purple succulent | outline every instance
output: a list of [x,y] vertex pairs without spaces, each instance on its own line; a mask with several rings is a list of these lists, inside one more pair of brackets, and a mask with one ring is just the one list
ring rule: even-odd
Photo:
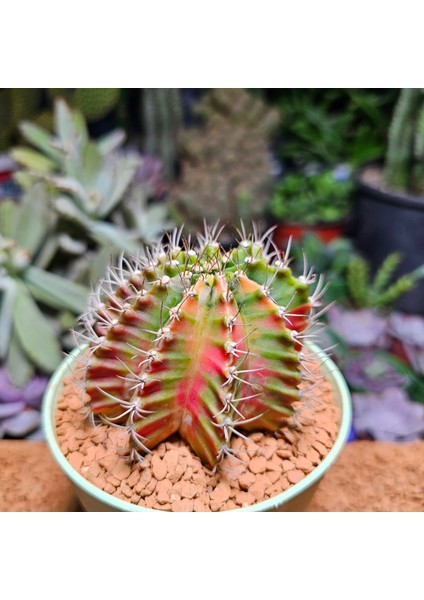
[[49,378],[44,376],[35,376],[22,388],[17,388],[11,383],[7,374],[6,369],[0,367],[0,438],[7,436],[20,438],[25,437],[35,431],[40,425],[41,418],[40,411],[42,400]]
[[387,320],[379,315],[374,311],[370,309],[354,310],[347,310],[337,307],[333,307],[328,314],[328,321],[330,326],[336,334],[344,340],[349,346],[359,348],[385,348],[388,346],[387,325]]
[[387,361],[381,356],[377,355],[371,351],[364,351],[349,358],[344,365],[343,372],[348,383],[352,388],[365,390],[371,392],[381,392],[388,387],[401,387],[407,383],[405,376],[400,373]]
[[353,424],[359,438],[371,436],[374,440],[387,441],[410,441],[424,437],[424,405],[411,401],[405,391],[396,387],[385,388],[381,393],[353,394]]
[[141,155],[142,160],[141,165],[138,169],[135,176],[135,182],[145,184],[149,190],[149,194],[154,198],[158,198],[164,193],[165,189],[163,170],[163,163],[159,157],[148,155]]
[[388,330],[390,335],[401,344],[405,355],[413,369],[419,373],[424,375],[424,317],[417,315],[413,315],[398,313],[394,313],[389,317]]

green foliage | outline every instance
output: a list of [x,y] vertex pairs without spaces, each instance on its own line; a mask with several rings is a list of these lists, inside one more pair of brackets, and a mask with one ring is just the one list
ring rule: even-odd
[[311,163],[332,167],[340,163],[348,163],[354,167],[368,161],[378,159],[384,155],[386,133],[390,118],[390,112],[396,96],[396,90],[366,89],[352,88],[334,89],[304,88],[302,89],[284,89],[278,92],[277,103],[282,115],[282,125],[280,130],[283,140],[281,151],[282,158],[301,166]]
[[356,308],[378,308],[383,309],[389,307],[401,296],[414,288],[418,280],[424,276],[423,269],[418,269],[408,274],[402,276],[392,282],[394,272],[401,260],[401,256],[397,253],[392,253],[386,257],[373,278],[371,277],[369,266],[365,259],[359,257],[355,257],[350,261],[347,271],[347,281],[349,297],[351,301]]
[[86,288],[55,274],[46,271],[36,264],[44,263],[47,268],[50,261],[46,261],[46,247],[54,239],[56,250],[59,245],[56,232],[57,220],[49,209],[49,196],[45,185],[38,182],[24,196],[20,204],[4,200],[0,206],[0,359],[5,361],[11,380],[17,385],[23,385],[32,374],[34,366],[48,373],[52,372],[61,360],[60,346],[56,332],[50,320],[61,310],[67,309],[76,315],[84,309],[88,293]]
[[389,131],[388,145],[385,164],[385,179],[387,184],[402,191],[418,194],[424,194],[424,88],[403,88],[400,93],[393,115]]
[[281,221],[305,224],[330,223],[340,221],[348,215],[350,208],[350,197],[352,189],[352,183],[348,180],[338,180],[332,171],[325,171],[310,175],[293,173],[286,176],[282,181],[276,185],[270,205],[270,211],[273,217]]
[[316,272],[325,274],[325,278],[329,285],[325,295],[325,299],[328,303],[334,301],[341,303],[345,302],[348,295],[346,277],[347,268],[354,252],[353,246],[350,239],[343,237],[334,240],[328,243],[322,242],[318,236],[313,233],[306,233],[299,242],[294,242],[292,248],[292,253],[295,261],[297,273],[302,271],[305,256],[309,257],[312,266]]

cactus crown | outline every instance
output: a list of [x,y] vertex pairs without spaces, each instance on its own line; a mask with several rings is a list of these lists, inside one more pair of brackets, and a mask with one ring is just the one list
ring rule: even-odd
[[[301,406],[301,362],[306,359],[304,348],[306,330],[314,319],[324,291],[320,277],[312,295],[309,288],[316,278],[307,268],[301,277],[295,279],[289,267],[289,249],[283,254],[274,246],[269,232],[262,236],[256,231],[248,237],[242,229],[238,246],[225,252],[217,241],[219,228],[205,228],[205,233],[198,236],[196,243],[181,239],[181,230],[170,235],[168,244],[147,249],[145,258],[127,260],[122,257],[120,267],[111,268],[91,298],[89,310],[80,318],[86,328],[80,339],[89,346],[84,389],[89,396],[91,412],[105,422],[127,428],[132,458],[142,455],[175,433],[179,433],[202,460],[213,467],[226,455],[231,454],[231,437],[250,430],[276,431],[290,420],[296,422],[297,407]],[[311,370],[306,367],[304,377],[313,379]]]

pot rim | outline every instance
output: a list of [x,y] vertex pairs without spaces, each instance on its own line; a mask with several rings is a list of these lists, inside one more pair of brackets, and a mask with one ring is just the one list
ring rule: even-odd
[[[352,421],[352,408],[350,392],[346,382],[339,369],[328,355],[315,344],[308,342],[307,347],[322,360],[322,367],[325,371],[325,375],[331,380],[334,393],[338,393],[340,397],[341,420],[338,433],[332,447],[324,459],[307,475],[299,482],[293,485],[287,490],[271,498],[249,506],[230,510],[224,512],[261,512],[275,509],[304,492],[319,481],[339,456],[348,438]],[[117,498],[102,490],[87,480],[77,471],[73,468],[62,452],[56,438],[53,416],[57,399],[61,390],[63,379],[69,372],[71,365],[85,348],[81,347],[73,350],[61,363],[50,380],[44,395],[42,409],[42,421],[47,443],[54,458],[70,480],[79,488],[88,495],[118,511],[129,512],[167,512],[151,508],[143,507]]]

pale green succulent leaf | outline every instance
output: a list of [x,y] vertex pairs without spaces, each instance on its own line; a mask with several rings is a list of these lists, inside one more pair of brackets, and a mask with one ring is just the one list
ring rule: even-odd
[[62,98],[58,98],[55,103],[55,111],[54,115],[55,121],[55,130],[65,147],[74,144],[76,139],[78,138],[78,124],[75,124],[73,112]]
[[14,330],[20,345],[29,359],[39,368],[43,371],[49,373],[53,372],[62,360],[62,355],[59,343],[52,328],[32,297],[27,287],[23,284],[19,283],[16,297],[16,301],[14,309]]
[[104,156],[108,155],[118,149],[122,145],[125,140],[126,136],[125,131],[121,129],[117,129],[106,135],[97,141],[97,147],[99,152]]
[[32,145],[44,153],[58,166],[62,165],[63,157],[63,152],[54,146],[54,139],[48,131],[39,126],[29,122],[24,121],[20,125],[19,129],[24,138]]
[[86,189],[80,183],[74,179],[58,176],[60,177],[49,177],[48,180],[57,188],[62,191],[69,192],[67,193],[71,194],[75,202],[81,210],[88,214],[90,213],[90,207],[91,201]]
[[10,338],[12,333],[13,315],[15,299],[17,291],[16,281],[10,277],[7,277],[0,279],[0,359],[4,359],[7,354]]
[[0,204],[0,234],[4,237],[10,239],[15,239],[16,226],[19,214],[19,210],[18,206],[14,201],[5,199]]
[[33,171],[43,173],[49,173],[53,172],[56,166],[54,162],[37,151],[26,148],[17,147],[12,150],[10,154],[13,159],[14,160],[21,165]]
[[57,198],[54,202],[54,206],[57,211],[62,217],[66,219],[74,222],[82,226],[87,229],[90,224],[90,220],[83,211],[82,212],[70,198],[63,196]]
[[89,230],[92,237],[99,243],[104,246],[108,247],[110,251],[121,250],[131,253],[136,253],[139,245],[133,234],[110,223],[104,222],[95,222],[91,222]]
[[15,333],[13,331],[10,340],[6,362],[6,368],[9,378],[13,385],[19,388],[24,387],[34,374],[34,367],[31,361],[29,360],[21,346]]
[[89,290],[83,286],[59,276],[53,273],[45,271],[36,267],[30,266],[25,273],[24,280],[35,299],[53,308],[60,309],[67,309],[76,314],[82,313],[86,306]]
[[121,157],[117,157],[114,167],[114,186],[109,196],[104,201],[98,214],[102,218],[110,214],[115,207],[122,201],[124,195],[134,178],[136,171],[140,164],[139,160],[133,158]]
[[47,191],[44,185],[40,183],[35,185],[32,189],[27,191],[19,208],[19,214],[16,225],[15,241],[21,247],[25,249],[31,254],[35,254],[42,242],[46,234],[49,222],[49,199]]
[[106,246],[103,246],[98,250],[93,258],[90,262],[89,277],[92,282],[97,282],[105,276],[106,270],[109,264],[113,263],[113,257],[114,253],[112,249]]

